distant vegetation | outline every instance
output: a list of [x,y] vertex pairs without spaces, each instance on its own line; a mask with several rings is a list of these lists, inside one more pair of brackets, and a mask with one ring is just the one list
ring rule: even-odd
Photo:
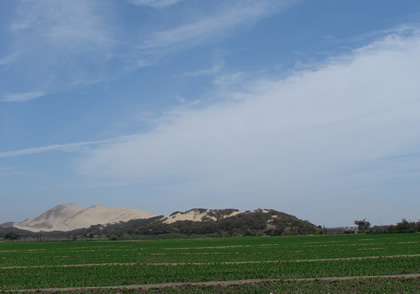
[[354,222],[358,227],[358,231],[361,232],[365,232],[369,231],[370,226],[371,226],[370,222],[365,219],[361,220],[357,220]]
[[52,239],[56,238],[75,239],[80,239],[107,238],[112,240],[127,239],[181,238],[206,236],[213,237],[246,236],[262,236],[291,235],[322,234],[326,233],[326,229],[316,226],[308,221],[301,220],[294,216],[273,210],[257,210],[226,217],[236,210],[230,209],[208,211],[208,216],[203,218],[202,222],[196,221],[179,221],[168,224],[164,222],[165,218],[161,216],[145,219],[140,219],[106,225],[94,225],[89,228],[81,229],[65,232],[48,232],[36,233],[19,230],[15,228],[0,228],[0,237],[4,237],[7,233],[12,232],[18,234],[24,238],[42,238]]
[[4,239],[7,240],[16,240],[20,238],[19,234],[18,234],[14,232],[9,232],[5,234]]
[[35,233],[10,227],[6,228],[0,228],[0,238],[7,240],[28,239],[44,240],[57,239],[85,240],[94,239],[126,240],[135,239],[161,239],[207,237],[267,236],[292,235],[311,235],[345,233],[349,234],[358,233],[366,233],[370,234],[381,233],[407,233],[420,232],[420,222],[410,222],[405,219],[395,225],[376,226],[372,227],[367,219],[354,221],[358,228],[343,230],[339,228],[329,229],[314,225],[308,221],[301,220],[291,215],[273,210],[264,211],[260,210],[240,214],[225,218],[223,217],[237,210],[227,209],[209,212],[209,216],[217,218],[203,217],[203,221],[179,221],[168,224],[164,223],[165,218],[161,216],[145,219],[140,219],[106,225],[95,225],[88,228],[64,232],[47,232]]
[[376,226],[372,227],[369,231],[369,233],[409,233],[420,232],[420,221],[416,222],[410,222],[403,218],[401,222],[400,222],[395,225],[380,226]]
[[98,225],[85,229],[76,230],[68,233],[73,235],[90,237],[97,236],[106,236],[112,239],[149,238],[153,237],[166,238],[170,238],[194,236],[213,236],[218,237],[241,236],[286,235],[319,234],[324,233],[323,229],[316,226],[307,221],[300,220],[294,216],[272,210],[267,213],[260,210],[252,212],[240,214],[223,219],[223,215],[229,215],[235,210],[218,210],[210,213],[209,216],[217,218],[214,220],[209,217],[205,217],[202,222],[190,221],[178,221],[173,223],[167,224],[162,221],[163,217],[159,216],[154,218],[133,220],[123,223],[113,224],[105,226]]

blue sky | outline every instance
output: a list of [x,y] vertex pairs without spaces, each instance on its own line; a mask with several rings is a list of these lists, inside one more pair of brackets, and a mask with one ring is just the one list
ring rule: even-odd
[[0,222],[17,221],[36,216],[55,205],[73,203],[86,207],[96,204],[112,207],[136,208],[166,215],[174,211],[197,207],[250,209],[271,207],[326,226],[351,225],[355,219],[367,218],[374,224],[394,223],[404,218],[415,221],[419,219],[420,196],[420,1],[366,0],[341,1],[293,0],[276,1],[118,0],[112,1],[66,0],[0,1]]

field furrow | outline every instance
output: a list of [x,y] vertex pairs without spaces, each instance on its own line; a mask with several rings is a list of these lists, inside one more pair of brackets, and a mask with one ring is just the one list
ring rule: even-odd
[[229,286],[237,286],[257,284],[279,282],[285,283],[290,282],[298,283],[301,282],[312,282],[316,281],[323,282],[351,281],[356,280],[374,280],[385,279],[389,280],[394,279],[420,279],[420,274],[408,274],[406,275],[371,276],[332,277],[320,278],[290,279],[255,279],[245,280],[223,281],[202,282],[194,283],[170,283],[154,284],[132,285],[109,286],[105,287],[83,287],[61,288],[30,289],[26,289],[15,291],[19,293],[36,292],[38,291],[44,293],[71,292],[89,291],[120,290],[152,290],[170,288],[178,288],[187,286],[192,287],[214,287],[225,288]]

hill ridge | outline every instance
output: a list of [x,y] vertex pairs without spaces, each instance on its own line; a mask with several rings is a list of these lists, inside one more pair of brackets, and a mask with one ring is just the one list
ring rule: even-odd
[[258,209],[242,211],[233,208],[219,209],[193,208],[182,212],[176,211],[167,216],[158,216],[153,213],[133,209],[115,208],[108,208],[98,205],[94,205],[87,208],[81,208],[74,204],[58,205],[33,219],[28,219],[23,222],[13,224],[13,228],[34,233],[42,232],[58,236],[75,236],[89,238],[100,236],[116,239],[139,236],[167,235],[172,236],[207,235],[233,236],[242,235],[278,235],[317,234],[321,229],[308,221],[300,219],[292,215],[272,209]]

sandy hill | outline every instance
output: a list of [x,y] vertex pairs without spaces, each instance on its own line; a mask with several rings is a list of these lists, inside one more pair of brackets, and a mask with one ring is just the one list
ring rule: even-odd
[[14,224],[14,228],[0,228],[0,237],[13,230],[18,234],[29,238],[38,236],[35,232],[44,231],[43,237],[61,238],[65,239],[72,238],[90,239],[95,238],[107,238],[111,240],[156,238],[156,236],[173,237],[196,236],[264,236],[283,235],[316,234],[324,233],[325,230],[309,222],[292,215],[271,209],[259,209],[244,211],[236,209],[213,209],[195,208],[183,212],[177,211],[166,217],[161,215],[157,216],[149,212],[127,209],[106,208],[96,205],[85,209],[73,204],[67,204],[58,206],[33,219],[28,219],[23,222]]
[[168,217],[163,220],[163,223],[170,224],[181,221],[187,221],[200,222],[212,220],[215,221],[219,221],[223,219],[230,218],[236,216],[243,216],[258,213],[266,214],[273,218],[277,218],[279,213],[274,210],[263,209],[259,209],[243,211],[242,212],[237,209],[213,209],[196,208],[181,212],[177,211],[173,213]]
[[243,213],[236,209],[211,209],[196,208],[183,212],[178,211],[173,213],[162,222],[168,224],[174,223],[180,221],[192,221],[199,222],[208,220],[212,220],[216,221],[220,219],[234,216]]
[[82,208],[74,204],[66,204],[57,206],[47,211],[35,218],[29,218],[22,222],[13,224],[14,227],[20,229],[35,232],[46,231],[44,232],[57,231],[69,231],[82,228],[87,228],[93,225],[116,223],[121,221],[125,222],[134,219],[143,219],[156,216],[153,213],[141,210],[117,208],[106,208],[99,205],[95,205],[88,208]]
[[93,238],[93,236],[115,240],[128,238],[147,238],[147,236],[176,236],[180,237],[187,236],[254,236],[316,234],[323,230],[308,221],[301,220],[294,216],[271,209],[260,209],[250,210],[242,212],[236,209],[212,209],[196,208],[182,212],[176,211],[167,217],[159,216],[146,219],[140,219],[103,226],[93,226],[87,229],[83,229],[71,232],[72,236],[76,235],[88,238]]

